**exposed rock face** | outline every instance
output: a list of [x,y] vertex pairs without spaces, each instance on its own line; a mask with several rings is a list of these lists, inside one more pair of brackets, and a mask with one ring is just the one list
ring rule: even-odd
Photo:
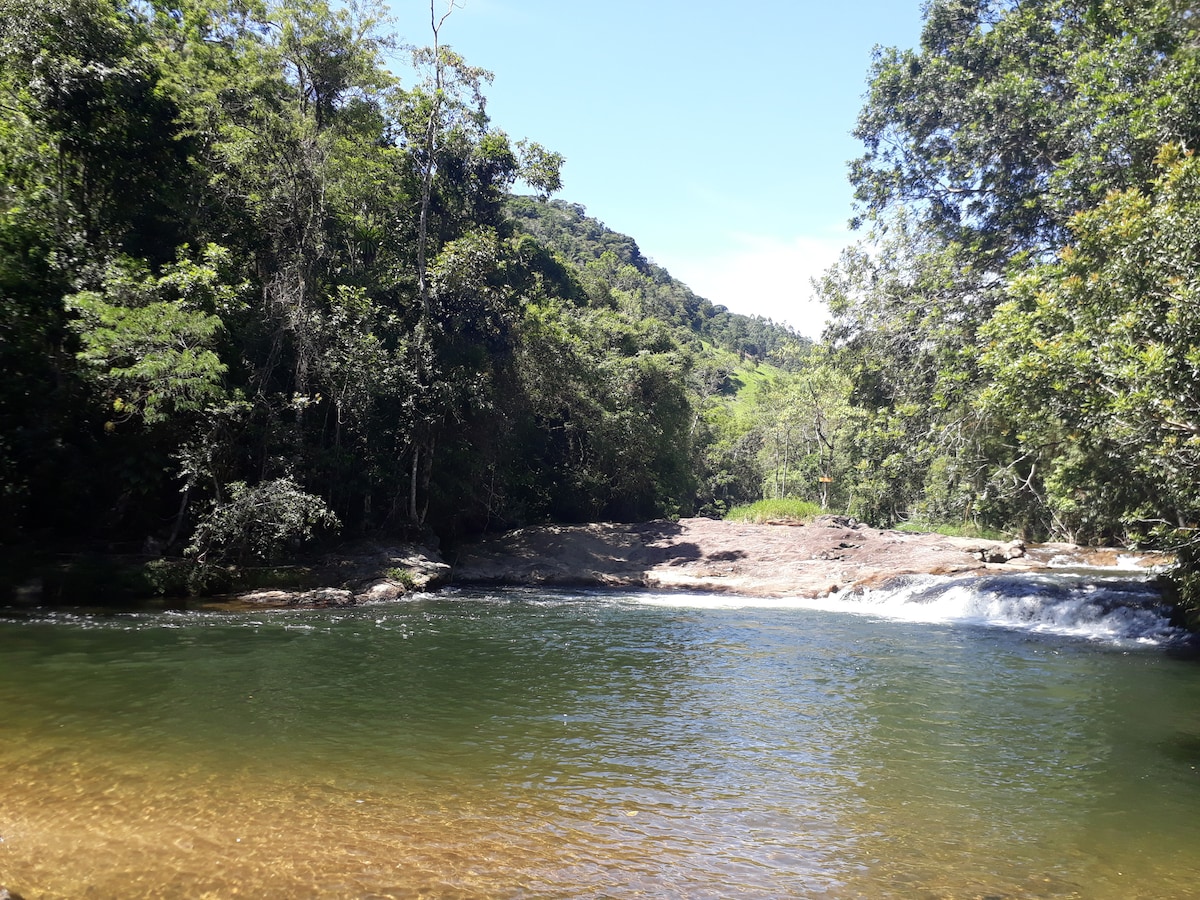
[[[1082,565],[1114,565],[1121,551],[1084,549],[1065,545],[1046,545],[1027,551],[1021,542],[1000,542],[874,529],[846,516],[829,515],[805,524],[785,522],[758,525],[698,518],[645,523],[531,527],[463,548],[449,566],[431,546],[365,544],[344,548],[315,568],[316,583],[331,586],[301,590],[270,590],[242,593],[219,604],[224,607],[342,607],[396,599],[413,591],[431,590],[451,580],[456,584],[533,585],[650,588],[734,593],[752,596],[821,596],[842,588],[876,587],[898,576],[914,574],[947,574],[1045,568],[1052,559]],[[1162,564],[1163,556],[1146,555],[1147,564]]]
[[759,596],[820,596],[842,587],[875,585],[901,574],[949,574],[1023,565],[1024,547],[1020,542],[1007,543],[874,529],[845,516],[823,516],[807,524],[748,524],[699,518],[636,524],[603,524],[526,528],[471,547],[461,553],[452,572],[455,584],[539,584],[663,588],[729,592]]

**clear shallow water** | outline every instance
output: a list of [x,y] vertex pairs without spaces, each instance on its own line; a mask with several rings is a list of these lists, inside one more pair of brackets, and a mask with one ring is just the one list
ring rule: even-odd
[[710,897],[944,898],[981,897],[1181,898],[1196,895],[1191,865],[1200,834],[1200,666],[1131,636],[1045,634],[1036,618],[997,627],[975,614],[928,613],[919,622],[875,596],[854,609],[810,609],[786,601],[767,608],[698,596],[512,592],[455,594],[347,611],[67,616],[0,622],[0,881],[32,899],[89,897]]

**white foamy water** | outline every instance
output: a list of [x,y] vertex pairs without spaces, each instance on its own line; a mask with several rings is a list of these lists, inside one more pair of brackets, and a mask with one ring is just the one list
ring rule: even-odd
[[1065,571],[978,576],[903,576],[882,589],[864,590],[848,589],[820,598],[752,598],[729,595],[648,594],[642,602],[652,605],[700,608],[790,608],[840,612],[915,623],[977,625],[1061,635],[1112,643],[1167,644],[1185,639],[1188,633],[1170,624],[1171,609],[1148,576],[1123,567],[1085,572]]

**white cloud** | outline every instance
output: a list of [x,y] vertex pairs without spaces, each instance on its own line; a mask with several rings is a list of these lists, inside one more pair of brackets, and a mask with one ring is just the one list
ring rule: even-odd
[[702,257],[681,257],[663,265],[699,295],[741,314],[760,315],[791,326],[804,335],[818,339],[827,319],[827,309],[814,295],[810,280],[821,275],[837,260],[841,250],[851,242],[850,235],[844,233],[822,237],[800,236],[789,239],[758,235],[738,235],[731,238],[729,250]]

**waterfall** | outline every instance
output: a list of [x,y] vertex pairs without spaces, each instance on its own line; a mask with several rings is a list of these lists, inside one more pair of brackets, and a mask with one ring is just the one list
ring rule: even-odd
[[655,594],[644,600],[655,605],[725,607],[768,607],[822,610],[918,623],[986,626],[1037,633],[1061,635],[1115,644],[1171,645],[1187,642],[1192,636],[1171,623],[1172,609],[1155,582],[1154,572],[1136,568],[1123,559],[1120,565],[1102,568],[1071,567],[1062,561],[1039,571],[957,576],[907,575],[898,577],[875,589],[847,588],[821,598],[764,598]]
[[962,577],[916,576],[901,578],[880,589],[842,592],[817,603],[826,608],[915,622],[975,624],[1078,637],[1108,642],[1173,643],[1183,639],[1187,633],[1171,624],[1171,610],[1157,586],[1148,577],[1127,572],[1049,571]]

